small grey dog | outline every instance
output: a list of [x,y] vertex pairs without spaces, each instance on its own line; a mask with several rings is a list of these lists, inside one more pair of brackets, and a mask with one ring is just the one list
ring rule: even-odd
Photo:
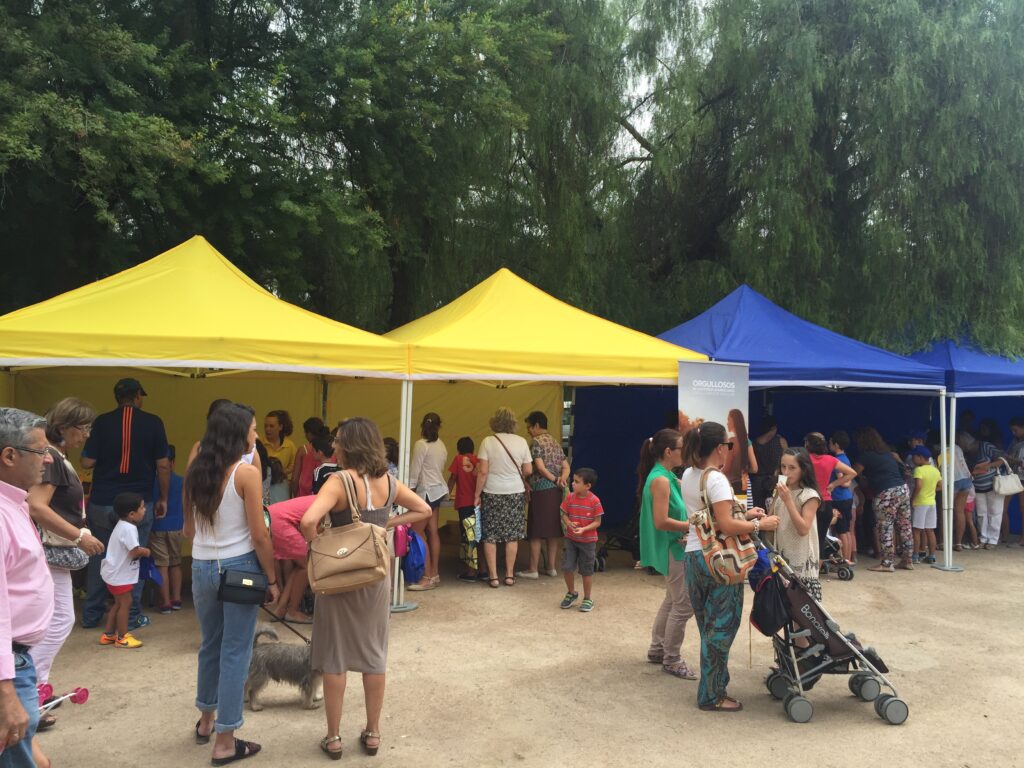
[[315,709],[322,698],[322,674],[311,670],[311,650],[309,645],[296,645],[277,642],[259,643],[258,638],[264,637],[277,641],[278,636],[275,630],[265,625],[258,625],[254,640],[254,647],[245,689],[245,694],[252,711],[260,711],[264,708],[259,702],[258,697],[270,680],[298,685],[303,697],[303,708]]

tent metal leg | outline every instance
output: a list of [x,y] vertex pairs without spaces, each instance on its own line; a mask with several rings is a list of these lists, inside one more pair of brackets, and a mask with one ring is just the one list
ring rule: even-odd
[[949,398],[951,402],[949,424],[949,430],[946,429],[946,397],[944,392],[941,399],[940,420],[940,430],[943,447],[943,460],[941,469],[943,478],[943,559],[941,564],[936,563],[932,567],[942,571],[953,572],[962,572],[964,567],[953,564],[953,498],[954,494],[953,483],[953,454],[955,442],[956,412],[956,395]]

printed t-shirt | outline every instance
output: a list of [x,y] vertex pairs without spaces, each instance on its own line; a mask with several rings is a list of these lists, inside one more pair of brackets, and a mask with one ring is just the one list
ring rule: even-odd
[[[603,515],[603,508],[596,494],[591,492],[583,498],[575,493],[571,493],[562,501],[561,510],[576,527],[585,527]],[[598,538],[597,529],[593,529],[580,534],[572,533],[567,527],[566,538],[581,543],[597,542]]]
[[168,444],[163,423],[160,418],[133,406],[125,405],[114,411],[97,416],[82,452],[83,456],[95,460],[90,496],[90,503],[103,506],[112,506],[115,496],[122,492],[136,492],[147,502],[153,501],[153,482],[156,475],[156,461],[167,458]]
[[821,495],[823,501],[832,501],[832,495],[827,489],[832,474],[835,468],[838,463],[838,459],[834,456],[826,454],[819,455],[815,454],[808,454],[814,468],[815,476]]
[[[853,495],[852,486],[848,487],[838,486],[832,491],[831,496],[834,501],[843,501],[853,499]],[[835,457],[838,462],[846,465],[852,467],[850,460],[844,452],[840,452]],[[834,469],[829,479],[829,483],[838,478],[838,472]]]
[[[700,481],[703,470],[691,467],[684,472],[681,484],[681,490],[684,503],[690,515],[704,507],[700,492]],[[706,486],[706,490],[709,502],[712,506],[717,502],[735,500],[731,485],[726,477],[721,471],[712,470],[709,475]],[[686,552],[701,551],[701,545],[695,527],[691,525],[687,537]]]
[[[166,516],[155,519],[152,528],[153,532],[170,532],[182,530],[184,517],[183,508],[183,477],[172,472],[170,476]],[[158,480],[154,490],[154,498],[159,496]]]
[[85,525],[84,508],[84,493],[82,483],[70,462],[56,449],[48,447],[53,462],[44,466],[42,484],[54,486],[54,490],[49,506],[65,521],[80,528]]
[[120,586],[136,584],[139,580],[139,558],[130,558],[130,551],[139,546],[138,528],[128,520],[119,520],[115,526],[108,544],[105,556],[101,563],[101,575],[104,582],[111,586]]
[[942,477],[938,469],[930,465],[921,465],[914,468],[913,473],[913,477],[920,480],[920,488],[914,496],[912,503],[913,506],[934,506],[936,503],[936,487]]
[[314,471],[314,477],[312,491],[313,494],[318,494],[329,476],[337,472],[342,468],[336,463],[330,462],[319,465]]
[[476,480],[475,470],[479,461],[474,454],[459,454],[453,460],[448,470],[450,474],[455,477],[455,500],[454,504],[456,508],[473,507],[475,498]]
[[521,472],[521,466],[533,463],[530,449],[524,438],[510,433],[498,433],[484,438],[477,455],[479,460],[488,462],[488,472],[483,491],[495,495],[525,493],[525,487]]
[[560,474],[565,456],[560,446],[549,433],[542,433],[531,440],[531,455],[534,461],[534,472],[529,478],[533,490],[542,491],[557,487],[556,483],[549,480],[538,472],[536,468],[536,459],[541,459],[546,469],[557,478]]

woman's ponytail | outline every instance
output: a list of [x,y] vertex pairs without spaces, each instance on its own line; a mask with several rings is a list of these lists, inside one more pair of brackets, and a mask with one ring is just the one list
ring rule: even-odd
[[681,438],[681,434],[676,429],[666,428],[659,431],[653,436],[644,440],[640,447],[639,463],[637,468],[638,484],[638,496],[642,491],[647,478],[655,464],[664,456],[666,450],[673,449]]
[[684,464],[696,467],[704,460],[720,445],[726,442],[727,434],[725,427],[717,422],[705,422],[686,432],[683,439],[683,456]]

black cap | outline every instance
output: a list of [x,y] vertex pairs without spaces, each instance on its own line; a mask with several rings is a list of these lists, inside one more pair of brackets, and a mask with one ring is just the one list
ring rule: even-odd
[[139,392],[144,396],[148,396],[141,384],[137,379],[131,378],[125,378],[118,381],[114,387],[114,393],[116,400],[121,401],[133,397]]

